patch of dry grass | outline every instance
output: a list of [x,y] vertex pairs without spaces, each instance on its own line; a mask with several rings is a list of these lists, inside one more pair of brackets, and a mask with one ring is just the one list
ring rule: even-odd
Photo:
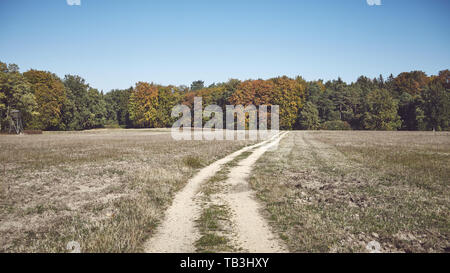
[[[0,170],[1,174],[0,201],[0,252],[66,252],[66,244],[73,240],[79,242],[83,252],[139,252],[146,238],[151,235],[166,209],[170,204],[174,195],[201,166],[208,164],[250,143],[245,141],[173,141],[167,131],[163,130],[94,130],[85,132],[51,133],[46,132],[42,135],[0,136]],[[186,158],[195,158],[188,162]]]
[[416,132],[351,132],[317,131],[315,132],[292,132],[282,140],[277,151],[268,153],[258,161],[253,173],[251,184],[266,207],[266,213],[274,228],[286,242],[292,252],[365,252],[367,244],[373,240],[380,242],[383,252],[448,252],[450,247],[449,185],[450,169],[450,139],[448,133]]

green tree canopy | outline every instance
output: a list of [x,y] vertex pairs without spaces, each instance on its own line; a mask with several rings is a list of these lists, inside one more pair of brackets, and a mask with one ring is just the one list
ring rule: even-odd
[[300,121],[301,129],[311,130],[315,130],[319,128],[320,126],[319,113],[317,107],[311,102],[307,102],[301,111],[300,117]]
[[[7,66],[6,64],[0,62],[0,129],[3,129],[8,123],[9,111],[15,109],[20,111],[22,115],[22,121],[25,128],[31,127],[31,120],[38,115],[36,99],[30,85],[22,74],[18,72],[18,68],[16,65],[12,66],[12,65]],[[14,68],[11,70],[8,68]]]
[[368,111],[364,114],[364,123],[365,129],[374,130],[397,130],[401,125],[401,121],[399,115],[397,114],[398,106],[397,101],[393,99],[389,92],[385,89],[375,89],[367,95],[367,107]]
[[55,74],[46,71],[30,70],[23,74],[31,85],[34,94],[37,102],[39,115],[37,115],[32,119],[33,127],[43,129],[51,130],[60,129],[60,127],[62,116],[62,108],[66,98],[65,88],[62,82]]

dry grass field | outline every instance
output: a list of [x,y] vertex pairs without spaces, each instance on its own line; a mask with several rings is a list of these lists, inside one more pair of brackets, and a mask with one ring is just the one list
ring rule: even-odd
[[250,183],[265,207],[265,213],[274,229],[286,243],[292,252],[367,252],[367,244],[372,241],[378,242],[381,246],[380,252],[450,252],[450,135],[447,131],[442,133],[424,132],[310,131],[306,132],[292,132],[282,140],[277,150],[268,153],[257,162]]
[[1,173],[0,204],[0,252],[67,252],[66,247],[67,243],[73,240],[79,242],[83,252],[137,252],[142,250],[142,244],[152,233],[175,194],[198,169],[250,143],[249,141],[173,141],[168,130],[161,130],[95,130],[80,132],[47,132],[42,135],[0,136],[0,169]]
[[[46,132],[42,135],[0,136],[0,252],[68,252],[66,246],[69,241],[79,241],[83,252],[141,252],[155,234],[175,196],[200,169],[236,151],[236,155],[215,170],[215,174],[199,184],[199,215],[184,215],[193,219],[197,235],[193,248],[197,252],[228,252],[269,251],[314,252],[368,252],[367,244],[374,240],[381,245],[380,252],[450,252],[450,183],[450,133],[414,132],[321,131],[292,131],[282,137],[275,149],[265,150],[264,146],[248,146],[241,152],[237,150],[256,142],[248,141],[173,141],[167,129],[105,129],[79,132]],[[271,234],[280,239],[281,244],[272,246]],[[253,248],[246,238],[255,238]]]

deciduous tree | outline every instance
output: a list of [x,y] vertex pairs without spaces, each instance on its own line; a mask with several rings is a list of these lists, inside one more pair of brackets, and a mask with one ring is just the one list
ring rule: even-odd
[[158,88],[156,85],[145,82],[138,82],[132,92],[130,96],[129,107],[130,118],[132,121],[134,126],[139,127],[157,127],[158,125],[157,110],[158,112]]
[[31,85],[32,90],[36,99],[39,115],[34,116],[32,123],[34,128],[57,130],[55,129],[60,129],[62,114],[62,108],[66,98],[66,94],[64,86],[62,82],[55,74],[46,71],[30,70],[23,74]]

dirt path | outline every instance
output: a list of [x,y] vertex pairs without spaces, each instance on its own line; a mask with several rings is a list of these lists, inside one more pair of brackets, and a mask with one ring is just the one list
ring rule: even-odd
[[245,252],[255,253],[274,252],[287,252],[287,249],[271,231],[267,222],[260,214],[261,207],[254,197],[255,193],[250,187],[248,183],[248,179],[254,164],[265,152],[276,145],[288,133],[284,133],[272,141],[254,150],[252,154],[238,163],[238,165],[230,170],[229,177],[225,183],[231,189],[220,197],[224,200],[231,209],[231,220],[234,225],[235,236],[233,244]]
[[144,244],[144,252],[168,253],[195,252],[195,248],[194,243],[200,236],[198,231],[195,227],[195,219],[197,219],[201,211],[201,207],[199,199],[199,194],[200,185],[216,174],[221,169],[223,165],[231,161],[244,152],[254,149],[277,140],[279,136],[275,136],[270,139],[257,144],[245,147],[223,158],[200,170],[194,177],[190,179],[185,187],[176,195],[172,204],[166,212],[165,219],[158,228],[155,235]]

